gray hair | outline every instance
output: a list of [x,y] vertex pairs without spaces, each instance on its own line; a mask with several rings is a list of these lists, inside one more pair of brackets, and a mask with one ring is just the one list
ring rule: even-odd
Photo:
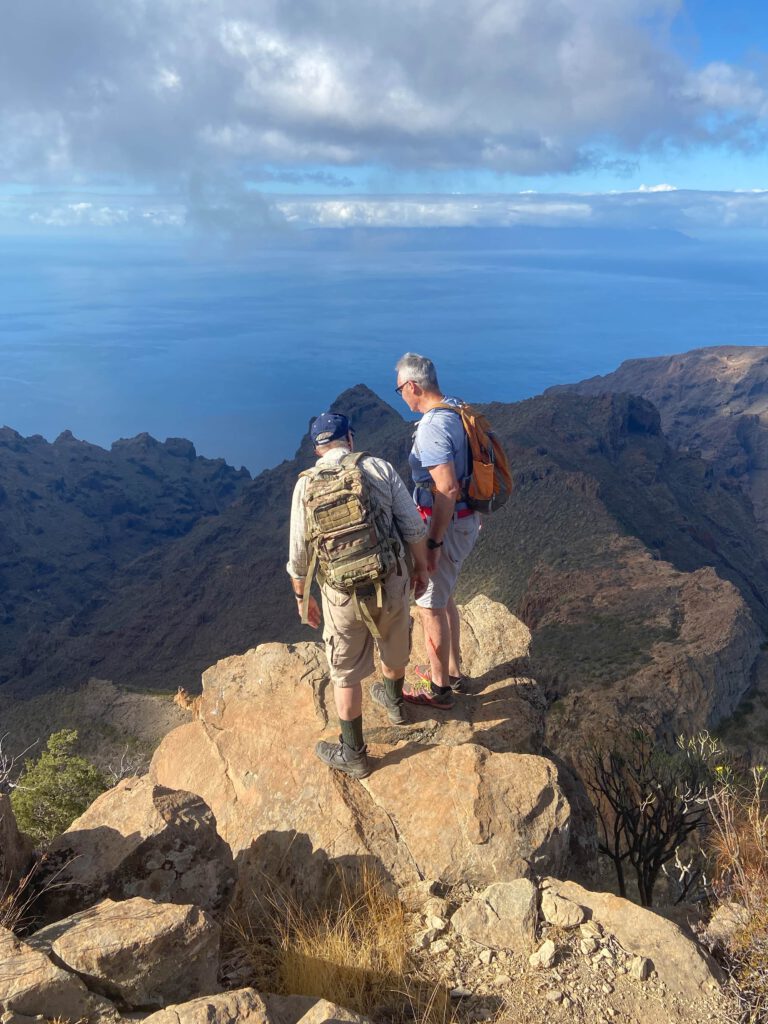
[[398,361],[395,368],[398,374],[413,382],[426,391],[433,392],[440,392],[435,366],[429,358],[418,354],[409,352],[403,355]]

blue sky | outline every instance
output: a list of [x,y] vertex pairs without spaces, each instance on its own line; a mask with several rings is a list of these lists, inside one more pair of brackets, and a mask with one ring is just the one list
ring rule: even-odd
[[[578,223],[584,215],[577,202],[535,203],[519,194],[591,195],[582,206],[619,227],[636,222],[637,195],[653,226],[765,230],[768,224],[768,77],[768,8],[759,0],[737,0],[725,6],[712,0],[343,0],[152,0],[105,4],[100,0],[72,0],[65,4],[28,0],[6,24],[0,43],[0,233],[167,234],[243,218],[256,229],[277,222],[314,225],[419,223],[418,198],[424,198],[423,223]],[[628,196],[624,203],[599,198],[617,192]],[[454,201],[477,195],[476,209]],[[734,204],[722,193],[739,193]]]

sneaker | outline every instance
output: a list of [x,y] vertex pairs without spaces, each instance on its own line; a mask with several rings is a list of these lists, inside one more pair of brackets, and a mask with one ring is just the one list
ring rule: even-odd
[[[466,694],[468,690],[466,677],[461,675],[457,676],[449,676],[449,685],[454,694]],[[432,682],[429,668],[420,666],[415,666],[414,671],[417,676],[428,688]]]
[[466,694],[468,690],[467,680],[465,676],[460,675],[458,676],[449,676],[449,685],[454,694]]
[[405,684],[403,690],[403,699],[410,703],[429,706],[443,710],[451,710],[455,705],[455,699],[449,688],[445,693],[429,682],[428,686],[420,686],[416,684]]
[[334,744],[327,741],[319,741],[316,746],[315,752],[319,759],[331,767],[347,774],[354,778],[362,779],[370,775],[372,769],[368,760],[366,746],[356,749],[346,745],[340,735],[338,743]]
[[370,692],[372,700],[384,708],[387,714],[390,723],[394,725],[402,725],[407,724],[407,719],[404,713],[403,699],[393,700],[388,696],[385,685],[380,682],[372,684]]

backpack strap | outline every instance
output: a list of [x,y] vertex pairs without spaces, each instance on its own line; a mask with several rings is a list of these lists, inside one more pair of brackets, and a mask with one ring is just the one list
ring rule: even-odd
[[[465,500],[467,487],[472,475],[472,464],[475,457],[470,440],[469,434],[465,426],[463,409],[469,409],[468,404],[463,402],[458,406],[443,402],[432,407],[429,412],[440,409],[450,411],[458,415],[461,419],[468,454],[467,464],[468,474],[465,479],[459,481],[461,489],[461,496],[460,500]],[[436,492],[436,485],[432,479],[423,489],[428,490],[434,495]]]
[[311,586],[317,563],[317,553],[314,547],[305,580],[301,610],[301,620],[302,624],[308,624],[308,612]]

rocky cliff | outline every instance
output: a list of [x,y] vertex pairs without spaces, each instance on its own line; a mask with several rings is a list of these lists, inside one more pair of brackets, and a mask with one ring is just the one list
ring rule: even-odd
[[757,521],[764,527],[768,522],[768,347],[717,346],[664,357],[628,360],[613,373],[568,386],[564,389],[584,395],[596,395],[608,392],[625,392],[645,397],[658,408],[665,433],[674,444],[691,451],[699,451],[726,483],[740,485],[753,501]]
[[160,443],[146,434],[115,442],[109,451],[62,433],[52,444],[39,436],[25,438],[5,426],[0,432],[0,683],[24,677],[43,638],[87,605],[98,604],[115,573],[141,555],[187,534],[201,519],[221,513],[237,497],[251,477],[245,470],[236,471],[223,461],[200,458],[189,441],[173,438]]

